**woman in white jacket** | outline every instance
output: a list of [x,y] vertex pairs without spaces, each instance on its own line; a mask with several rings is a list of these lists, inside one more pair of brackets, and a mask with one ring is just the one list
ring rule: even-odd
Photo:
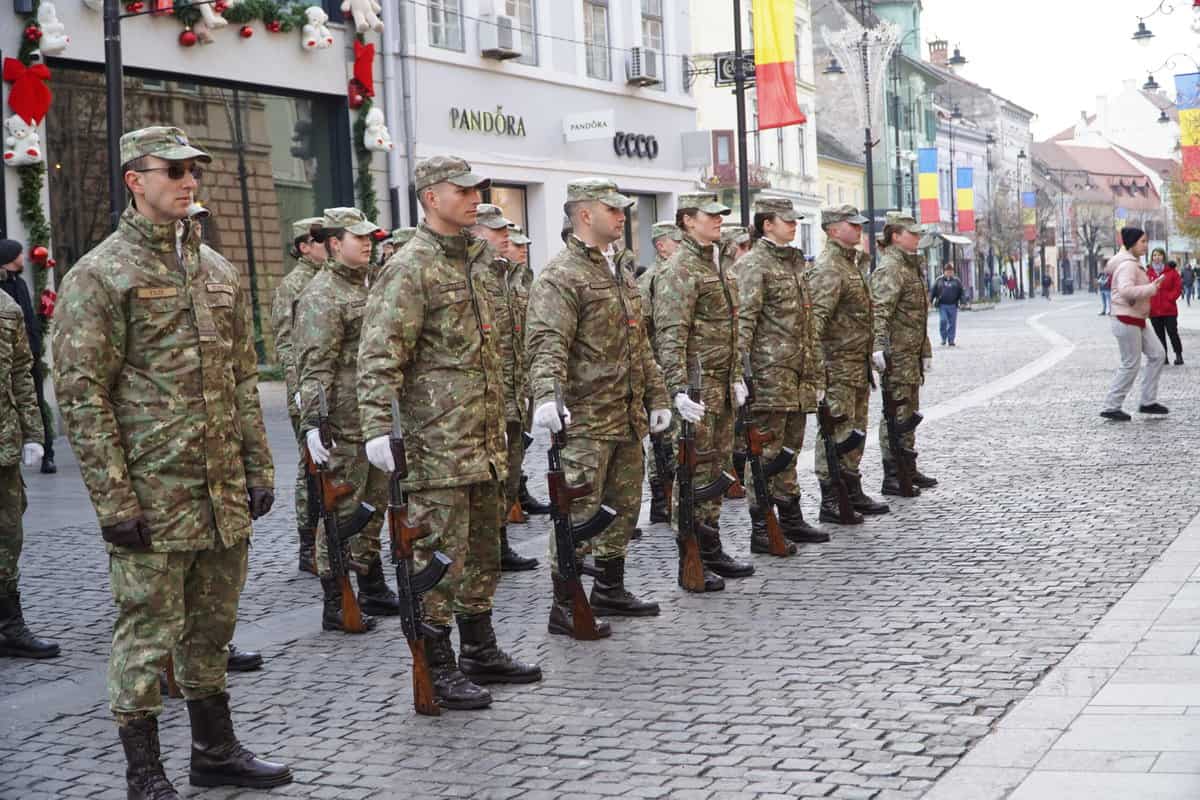
[[1150,310],[1150,299],[1157,291],[1163,277],[1151,281],[1140,261],[1148,249],[1148,238],[1142,230],[1132,226],[1127,226],[1121,230],[1122,249],[1107,262],[1105,272],[1110,276],[1112,293],[1110,326],[1119,348],[1120,362],[1100,416],[1115,421],[1130,421],[1130,415],[1122,410],[1123,403],[1137,376],[1140,356],[1146,357],[1141,386],[1140,413],[1161,415],[1168,413],[1168,409],[1157,401],[1158,384],[1165,351],[1147,322]]

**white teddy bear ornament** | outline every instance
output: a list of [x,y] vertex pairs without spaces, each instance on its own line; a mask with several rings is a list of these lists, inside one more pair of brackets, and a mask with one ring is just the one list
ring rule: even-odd
[[70,38],[66,33],[65,25],[59,21],[55,6],[48,0],[42,0],[38,8],[37,16],[38,22],[42,35],[39,41],[39,49],[43,55],[56,55],[66,50],[70,42]]
[[42,154],[40,148],[40,141],[36,125],[27,124],[20,116],[14,114],[5,120],[4,125],[6,132],[3,159],[6,166],[14,167],[38,163],[42,160]]
[[367,114],[365,120],[364,147],[368,150],[382,152],[390,152],[395,148],[390,134],[386,126],[384,114],[379,108],[373,107]]
[[357,33],[364,33],[368,30],[382,31],[384,26],[378,15],[382,10],[381,6],[377,0],[343,0],[340,6],[343,15],[352,15]]
[[305,9],[306,23],[303,27],[301,42],[302,48],[308,51],[320,49],[327,49],[333,45],[334,39],[327,26],[328,16],[320,6],[311,6]]

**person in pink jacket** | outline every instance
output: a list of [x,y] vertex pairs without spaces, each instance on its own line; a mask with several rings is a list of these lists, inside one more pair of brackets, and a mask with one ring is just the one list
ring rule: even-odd
[[1150,312],[1151,301],[1163,280],[1161,275],[1152,281],[1139,260],[1148,250],[1148,239],[1143,230],[1128,225],[1120,232],[1123,248],[1106,263],[1105,272],[1110,275],[1112,293],[1110,326],[1119,348],[1120,362],[1100,416],[1115,421],[1130,421],[1130,415],[1122,410],[1123,403],[1137,376],[1141,355],[1146,356],[1141,385],[1140,413],[1160,415],[1167,414],[1169,409],[1157,402],[1159,379],[1165,356],[1165,350],[1146,322]]

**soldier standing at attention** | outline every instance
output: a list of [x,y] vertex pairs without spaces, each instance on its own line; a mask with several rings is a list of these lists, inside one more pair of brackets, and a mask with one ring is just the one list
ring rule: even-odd
[[[426,650],[437,702],[448,709],[481,708],[491,705],[492,695],[478,684],[535,682],[542,678],[539,667],[514,660],[498,646],[492,622],[493,599],[499,574],[499,534],[506,463],[503,374],[487,275],[490,261],[487,245],[464,230],[475,224],[481,189],[491,182],[472,173],[468,163],[456,157],[438,156],[418,162],[413,180],[425,217],[415,236],[386,266],[369,299],[359,353],[358,393],[369,460],[385,473],[393,470],[390,442],[392,399],[397,396],[410,473],[405,483],[412,519],[428,523],[433,534],[415,542],[416,568],[422,568],[439,549],[454,561],[445,577],[423,597],[425,622],[437,629]],[[450,639],[450,624],[457,617],[463,656],[457,665]]]
[[273,502],[274,472],[260,408],[252,330],[238,269],[200,241],[200,224],[186,218],[208,154],[191,145],[178,127],[149,127],[125,134],[119,141],[124,181],[133,198],[114,232],[75,264],[63,281],[53,338],[56,394],[109,552],[110,583],[117,609],[108,674],[109,696],[128,764],[126,775],[129,800],[172,800],[178,796],[162,770],[157,721],[162,706],[157,673],[168,655],[174,655],[175,673],[187,703],[192,737],[190,781],[193,785],[267,788],[292,782],[289,768],[257,759],[234,736],[225,684],[228,646],[236,624],[239,597],[246,578],[251,521],[268,513]]
[[[733,414],[746,398],[738,354],[737,281],[722,265],[718,247],[721,236],[721,221],[731,210],[718,202],[714,193],[699,192],[679,196],[676,224],[684,233],[680,246],[655,280],[654,315],[656,342],[667,389],[681,418],[696,425],[696,450],[715,452],[715,459],[697,470],[696,485],[711,482],[731,460],[733,445]],[[754,573],[753,565],[735,560],[723,550],[719,534],[720,497],[698,505],[695,518],[717,532],[700,538],[699,549],[706,570],[728,578],[748,577]],[[696,403],[687,396],[689,367],[698,356],[701,360],[703,385],[702,402]],[[723,583],[706,573],[705,584],[723,588]],[[677,520],[678,496],[672,502]],[[685,552],[681,543],[679,549],[681,564]]]
[[[301,295],[297,305],[293,341],[302,400],[301,425],[312,462],[327,466],[336,481],[352,485],[356,491],[342,500],[337,509],[340,519],[349,519],[363,502],[379,510],[386,505],[388,476],[371,466],[364,451],[357,397],[358,349],[368,293],[367,275],[376,226],[357,208],[327,208],[315,237],[329,249],[330,259]],[[394,616],[399,614],[399,599],[386,583],[381,557],[380,534],[384,514],[376,513],[349,545],[351,561],[367,566],[366,575],[355,571],[359,604],[365,615]],[[317,564],[324,596],[322,627],[326,630],[343,630],[340,583],[330,572],[328,545],[323,533],[317,540]],[[333,444],[332,452],[321,443],[318,422],[319,405],[318,384],[326,394]],[[368,631],[376,622],[366,616]]]
[[508,542],[506,521],[526,521],[519,504],[519,493],[524,452],[524,435],[527,415],[524,318],[528,295],[527,290],[517,294],[519,282],[511,279],[519,266],[506,257],[511,254],[510,223],[497,205],[481,204],[477,207],[476,224],[470,229],[473,235],[489,243],[490,269],[486,277],[491,296],[502,366],[507,448],[507,478],[505,482],[500,533],[501,571],[525,571],[535,569],[538,564],[537,559],[524,557],[512,550]]
[[[652,228],[652,239],[656,253],[655,262],[638,277],[638,285],[643,313],[644,328],[657,364],[662,362],[658,358],[653,325],[653,313],[655,281],[669,259],[678,248],[683,233],[672,221],[659,221]],[[663,482],[658,474],[657,464],[651,452],[647,462],[647,471],[651,492],[650,523],[670,523],[669,499]],[[670,439],[677,438],[677,422],[672,418],[672,423],[664,434]]]
[[303,450],[304,446],[300,420],[298,373],[293,351],[292,337],[297,302],[303,290],[318,272],[328,256],[324,245],[313,241],[312,230],[320,226],[322,217],[311,217],[295,221],[292,226],[293,244],[291,254],[296,260],[296,264],[276,289],[271,311],[271,320],[278,360],[284,370],[288,413],[300,452],[295,489],[295,515],[299,540],[299,570],[317,575],[315,559],[315,520],[309,519]]
[[[913,217],[895,212],[888,212],[881,242],[882,252],[878,266],[870,280],[874,319],[874,340],[872,358],[875,368],[882,374],[886,367],[885,352],[892,361],[891,390],[902,405],[903,416],[907,417],[919,410],[919,390],[931,366],[932,351],[927,329],[929,299],[926,292],[923,265],[918,249],[924,230]],[[883,495],[900,495],[896,464],[891,450],[886,417],[878,428],[884,473],[882,490]],[[914,464],[913,485],[919,489],[936,487],[939,481],[917,471]],[[915,430],[900,435],[905,448],[915,451]]]
[[[569,485],[591,482],[594,491],[573,505],[572,514],[578,519],[588,519],[603,503],[617,511],[616,519],[589,543],[600,575],[594,584],[589,600],[597,616],[656,616],[659,604],[638,599],[624,587],[627,544],[640,512],[643,471],[642,440],[648,429],[658,434],[670,423],[667,396],[644,331],[642,307],[631,264],[620,265],[611,246],[623,236],[626,210],[634,201],[618,193],[615,183],[601,177],[569,181],[565,210],[574,225],[565,249],[547,264],[534,283],[530,299],[527,337],[535,424],[554,434],[563,428],[555,403],[555,383],[560,384],[571,434],[560,456]],[[570,590],[558,577],[555,539],[551,536],[549,556],[555,593],[548,626],[550,633],[570,635],[572,626]]]
[[[769,463],[784,446],[799,452],[803,446],[806,412],[815,411],[817,397],[824,394],[824,377],[821,358],[812,329],[809,290],[803,275],[803,255],[792,245],[799,217],[790,200],[779,198],[761,198],[754,203],[754,226],[757,239],[749,254],[739,263],[739,344],[749,355],[754,377],[756,422],[764,433],[773,434],[775,439],[764,446],[763,463]],[[751,481],[749,507],[752,523],[751,552],[769,553],[764,504],[776,504],[782,534],[793,543],[816,543],[828,541],[830,535],[807,524],[803,519],[794,458],[786,468],[768,480],[769,497],[757,498]]]
[[[849,417],[836,431],[839,442],[854,430],[866,431],[871,384],[870,359],[873,336],[871,295],[864,272],[869,257],[856,247],[861,241],[862,225],[868,221],[853,206],[844,205],[822,210],[822,227],[827,237],[825,248],[806,272],[812,298],[812,317],[814,336],[821,345],[827,378],[826,397],[832,413]],[[888,506],[869,497],[862,491],[862,478],[859,468],[863,451],[861,447],[842,456],[841,469],[855,511],[869,515],[884,514],[890,510]],[[839,523],[836,493],[832,484],[823,446],[817,446],[815,456],[815,469],[822,491],[821,521]]]

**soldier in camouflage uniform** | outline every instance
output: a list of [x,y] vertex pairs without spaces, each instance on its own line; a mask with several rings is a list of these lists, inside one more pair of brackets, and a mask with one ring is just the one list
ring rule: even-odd
[[[717,201],[715,194],[702,192],[682,195],[678,199],[677,224],[684,234],[680,246],[655,280],[654,318],[657,349],[667,389],[681,418],[696,425],[696,444],[698,451],[714,451],[715,459],[697,469],[696,485],[710,483],[731,460],[733,445],[733,414],[746,398],[738,354],[737,323],[737,280],[722,266],[718,249],[722,220],[731,210]],[[723,550],[718,530],[721,498],[698,504],[695,518],[715,532],[700,536],[699,547],[705,567],[706,592],[724,588],[721,577],[746,577],[754,573],[753,565],[735,560]],[[703,373],[702,401],[696,404],[687,395],[689,367],[699,355]],[[673,502],[675,521],[678,525],[678,486],[676,482]],[[680,543],[680,576],[682,572],[684,549]]]
[[[799,216],[789,199],[763,197],[754,203],[754,225],[757,241],[738,266],[739,306],[739,344],[750,357],[755,390],[754,419],[762,431],[775,437],[764,446],[763,463],[769,463],[784,446],[799,452],[803,447],[806,413],[815,411],[818,392],[823,393],[824,377],[821,360],[811,323],[811,305],[801,252],[792,245]],[[751,481],[749,488],[749,509],[752,522],[751,551],[758,553],[769,553],[764,504],[775,504],[784,537],[795,543],[816,543],[829,541],[829,534],[809,526],[803,519],[794,458],[786,468],[768,480],[769,497],[758,498]]]
[[300,453],[295,488],[295,516],[299,540],[299,570],[317,575],[315,560],[315,520],[309,516],[305,471],[304,448],[300,419],[297,366],[294,358],[292,341],[296,304],[302,291],[319,271],[327,256],[324,245],[313,241],[312,230],[320,225],[322,217],[310,217],[295,221],[292,225],[293,241],[292,257],[296,259],[296,264],[276,289],[271,311],[271,321],[278,361],[284,370],[288,412]]
[[743,225],[732,223],[723,223],[722,227],[720,247],[723,266],[728,269],[734,267],[750,252],[752,245],[750,232]]
[[416,227],[401,227],[393,230],[389,236],[380,243],[378,254],[379,265],[383,265],[411,239],[416,231]]
[[[302,401],[301,424],[310,458],[317,464],[325,464],[335,480],[355,487],[354,494],[344,497],[336,510],[340,518],[349,519],[363,502],[379,510],[386,505],[388,476],[369,465],[364,449],[357,399],[357,355],[368,292],[367,278],[374,233],[378,228],[359,210],[354,208],[327,208],[315,237],[329,249],[330,259],[301,295],[297,305],[293,341]],[[362,565],[354,571],[358,587],[358,601],[365,615],[398,616],[400,603],[384,579],[380,542],[383,514],[378,512],[349,544],[351,563]],[[322,627],[326,630],[344,630],[341,614],[341,591],[339,582],[330,572],[326,537],[321,533],[317,538],[317,565],[324,596]],[[320,443],[318,385],[325,388],[334,447],[331,453]],[[374,627],[374,619],[366,618],[368,631]]]
[[[883,377],[891,382],[889,387],[897,400],[902,402],[901,416],[906,418],[919,410],[919,389],[929,368],[932,351],[927,329],[929,299],[925,287],[923,263],[918,248],[925,229],[911,216],[888,211],[881,243],[882,251],[878,266],[870,281],[874,315],[873,363],[882,376],[886,367],[885,353],[891,358],[892,373]],[[901,495],[896,464],[891,452],[886,417],[878,427],[884,474],[882,489],[883,495]],[[937,486],[937,480],[918,472],[914,463],[913,486],[916,491]],[[915,450],[915,430],[900,435],[905,449]]]
[[[617,511],[617,518],[589,543],[599,572],[590,595],[597,616],[653,616],[659,614],[659,604],[641,600],[625,589],[625,566],[628,541],[640,513],[643,472],[642,438],[647,434],[647,414],[655,434],[666,429],[670,421],[667,396],[643,326],[643,313],[631,263],[620,263],[611,246],[623,236],[626,210],[634,201],[618,193],[615,184],[601,177],[569,181],[566,208],[574,230],[565,249],[550,261],[534,282],[529,308],[528,349],[535,424],[553,433],[562,429],[555,402],[554,383],[560,384],[571,433],[560,457],[569,484],[591,483],[594,491],[574,504],[571,512],[583,521],[605,504]],[[552,535],[549,550],[554,596],[547,629],[554,634],[570,635],[573,627],[569,588],[558,576],[555,540]],[[601,635],[610,635],[610,627],[604,624]]]
[[32,371],[33,361],[20,305],[7,294],[0,291],[0,370],[3,374],[4,391],[0,392],[0,657],[50,658],[59,655],[59,645],[37,639],[25,624],[18,589],[19,570],[18,563],[23,543],[22,517],[27,505],[20,465],[35,466],[45,453],[41,441],[44,434]]
[[[870,257],[857,248],[866,219],[852,205],[822,209],[822,227],[827,237],[825,248],[806,272],[812,298],[812,320],[814,335],[821,345],[826,376],[826,397],[832,413],[849,417],[835,432],[840,442],[854,430],[866,431],[869,399],[871,387],[870,358],[872,339],[872,306],[870,292],[864,272]],[[882,514],[889,512],[889,507],[870,498],[862,491],[862,476],[858,469],[862,456],[862,447],[842,455],[841,468],[855,511],[861,514]],[[821,521],[840,523],[840,517],[823,446],[817,445],[815,456],[815,469],[822,491]]]
[[507,257],[512,251],[509,228],[511,224],[497,205],[481,204],[477,208],[476,223],[471,229],[472,234],[489,243],[490,268],[486,276],[494,310],[502,365],[507,447],[507,478],[505,482],[500,533],[502,571],[524,571],[536,569],[537,559],[524,557],[512,550],[509,544],[505,521],[524,522],[525,518],[518,501],[524,450],[524,435],[527,421],[527,380],[524,350],[525,340],[524,321],[529,292],[517,278],[520,265]]
[[256,759],[234,736],[225,684],[227,655],[246,574],[251,521],[267,513],[273,502],[274,472],[259,403],[252,329],[239,270],[200,241],[200,224],[186,217],[207,154],[192,146],[179,128],[151,127],[124,134],[120,142],[124,181],[133,198],[114,232],[77,262],[63,279],[53,335],[56,394],[109,552],[109,578],[117,609],[108,674],[109,695],[128,763],[127,778],[129,800],[171,800],[179,797],[163,772],[156,719],[162,708],[157,673],[168,655],[174,656],[175,674],[187,702],[192,736],[190,780],[193,785],[265,788],[292,782],[289,768]]
[[[643,312],[643,324],[657,363],[658,362],[653,323],[653,301],[655,290],[655,279],[669,259],[677,250],[683,234],[673,221],[661,221],[654,224],[651,234],[656,253],[655,262],[638,277],[638,285]],[[670,504],[664,483],[658,476],[657,464],[652,449],[647,458],[647,472],[651,493],[649,520],[653,523],[670,523]],[[678,436],[678,422],[673,416],[671,425],[660,435],[672,443]]]
[[[464,229],[474,224],[481,191],[490,182],[473,174],[467,161],[439,155],[417,163],[413,185],[426,216],[416,235],[386,266],[369,299],[360,347],[358,395],[369,460],[387,473],[393,469],[389,438],[392,426],[391,401],[397,396],[410,473],[405,483],[412,518],[429,524],[432,534],[415,542],[416,567],[422,568],[438,549],[454,560],[446,576],[424,596],[424,620],[437,630],[426,651],[438,703],[447,708],[481,708],[491,704],[491,693],[477,684],[534,682],[541,679],[540,668],[513,659],[498,646],[492,623],[493,598],[499,574],[499,533],[506,458],[502,364],[488,279],[489,247]],[[463,653],[458,665],[450,641],[450,624],[457,617]]]

